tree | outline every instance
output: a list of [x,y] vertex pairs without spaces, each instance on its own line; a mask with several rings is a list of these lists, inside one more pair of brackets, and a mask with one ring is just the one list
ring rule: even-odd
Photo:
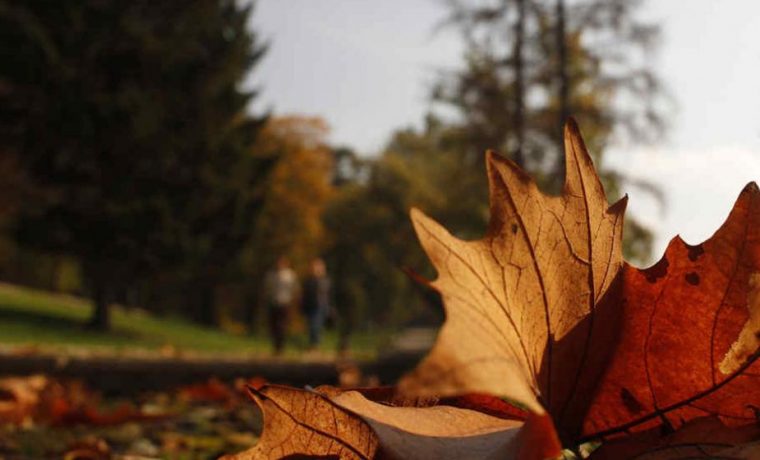
[[455,150],[458,145],[458,132],[443,124],[434,117],[429,117],[422,133],[410,128],[395,131],[379,158],[360,159],[346,149],[336,149],[337,190],[325,213],[325,222],[330,234],[327,256],[334,278],[336,305],[348,328],[371,324],[395,327],[406,321],[430,312],[419,307],[430,299],[420,297],[417,286],[402,269],[423,267],[424,257],[418,246],[409,218],[409,209],[414,206],[425,208],[442,220],[455,226],[460,235],[473,236],[482,231],[481,222],[487,211],[471,183],[462,182],[458,176],[463,159]]
[[[596,162],[603,167],[602,155],[614,139],[628,138],[633,141],[651,140],[661,134],[664,126],[664,94],[656,76],[648,67],[646,57],[656,44],[658,28],[637,19],[636,11],[642,2],[635,0],[594,1],[590,0],[567,3],[563,0],[493,0],[471,3],[455,0],[446,0],[449,15],[445,24],[457,27],[466,42],[465,65],[463,69],[442,74],[433,91],[433,100],[455,108],[459,116],[451,123],[460,127],[462,134],[462,155],[478,159],[469,173],[480,175],[483,151],[490,148],[506,153],[536,176],[541,185],[557,191],[564,175],[562,148],[562,127],[570,114],[578,119]],[[641,251],[631,257],[646,258],[652,237],[641,225],[629,220],[628,248]],[[625,178],[619,174],[603,170],[602,178],[614,198]]]
[[176,266],[188,258],[188,246],[198,250],[189,257],[197,261],[196,267],[231,255],[242,245],[241,228],[248,232],[260,198],[255,186],[266,171],[268,160],[250,158],[249,149],[261,123],[244,112],[255,93],[241,89],[242,80],[264,51],[246,25],[252,8],[231,0],[196,0],[180,3],[130,2],[107,2],[88,0],[79,2],[0,2],[0,53],[4,58],[0,68],[0,152],[15,155],[41,196],[24,204],[17,221],[17,238],[26,245],[53,252],[74,255],[80,262],[96,307],[90,325],[105,330],[109,325],[109,299],[115,287],[147,277],[161,268]]

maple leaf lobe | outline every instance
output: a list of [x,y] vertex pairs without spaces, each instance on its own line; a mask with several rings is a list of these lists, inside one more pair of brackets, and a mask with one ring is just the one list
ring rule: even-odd
[[368,460],[374,458],[378,447],[377,437],[368,425],[357,416],[344,410],[325,396],[315,392],[278,385],[265,385],[260,389],[248,387],[249,394],[262,411],[264,422],[264,428],[260,440],[253,448],[235,455],[224,457],[224,460],[257,460],[287,458],[339,458],[349,460]]
[[412,210],[411,217],[421,243],[439,275],[431,284],[443,297],[447,318],[430,353],[417,369],[402,379],[400,388],[413,394],[455,394],[484,392],[509,397],[541,415],[544,406],[555,416],[578,419],[584,403],[578,398],[592,387],[606,355],[614,318],[609,318],[609,307],[594,327],[597,307],[613,286],[622,263],[621,246],[622,226],[627,197],[609,206],[601,183],[575,123],[571,122],[565,128],[566,177],[562,193],[558,196],[544,195],[530,177],[512,161],[489,151],[485,156],[489,183],[491,217],[486,235],[481,240],[461,241],[416,208]]

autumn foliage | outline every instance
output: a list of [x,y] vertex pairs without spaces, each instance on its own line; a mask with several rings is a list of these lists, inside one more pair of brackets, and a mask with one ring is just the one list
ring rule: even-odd
[[534,459],[559,457],[563,447],[580,453],[583,443],[602,444],[590,453],[590,458],[757,458],[760,452],[757,411],[760,406],[760,365],[756,361],[760,339],[760,191],[753,182],[744,189],[723,226],[707,241],[694,247],[674,237],[661,260],[649,269],[638,269],[623,262],[621,246],[626,198],[610,206],[575,122],[565,128],[566,181],[560,196],[545,195],[515,163],[491,153],[487,155],[492,217],[486,235],[478,241],[461,241],[420,211],[412,210],[412,219],[422,245],[439,274],[430,284],[443,298],[447,319],[430,354],[394,388],[345,390],[330,388],[304,390],[272,385],[250,391],[265,416],[265,430],[257,447],[229,458],[248,459],[311,456],[338,458],[501,458]]

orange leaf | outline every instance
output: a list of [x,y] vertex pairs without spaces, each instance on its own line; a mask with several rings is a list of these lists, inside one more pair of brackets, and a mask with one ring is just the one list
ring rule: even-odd
[[197,383],[181,387],[177,390],[180,397],[188,401],[197,402],[214,402],[229,403],[234,399],[235,395],[234,391],[227,385],[216,378],[211,378],[205,382]]
[[468,394],[459,396],[444,398],[439,401],[439,404],[474,410],[480,412],[497,417],[515,420],[526,420],[530,413],[511,405],[499,398],[484,394]]
[[754,422],[760,399],[760,363],[756,362],[760,329],[760,192],[753,182],[743,190],[726,222],[708,241],[696,246],[689,246],[677,237],[672,241],[660,262],[645,271],[626,265],[623,275],[623,311],[619,343],[597,390],[583,426],[584,437],[593,438],[625,430],[638,431],[662,424],[676,429],[686,421],[713,414],[732,425]]
[[0,379],[0,421],[12,423],[20,423],[35,416],[39,408],[40,400],[40,395],[45,388],[49,385],[49,381],[45,376],[36,375],[28,377],[8,377]]
[[752,446],[747,444],[760,437],[760,427],[754,424],[739,428],[727,427],[716,417],[703,417],[692,420],[675,432],[664,436],[659,427],[624,438],[605,443],[590,455],[591,460],[615,460],[623,458],[635,458],[639,460],[667,460],[677,458],[722,458],[743,459],[758,458],[739,454],[743,450],[749,450]]

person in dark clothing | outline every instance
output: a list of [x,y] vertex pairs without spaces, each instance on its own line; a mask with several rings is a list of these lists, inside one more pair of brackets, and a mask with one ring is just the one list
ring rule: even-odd
[[308,322],[309,340],[310,347],[314,348],[319,344],[322,329],[330,308],[331,282],[327,275],[324,261],[318,257],[311,262],[309,276],[304,280],[301,292],[302,296],[302,310]]

